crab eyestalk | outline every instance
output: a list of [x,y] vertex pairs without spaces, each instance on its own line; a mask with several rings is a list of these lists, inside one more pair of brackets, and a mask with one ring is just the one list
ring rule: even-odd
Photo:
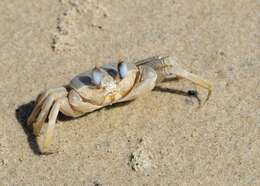
[[128,71],[127,66],[127,64],[122,61],[121,60],[118,64],[118,70],[120,79],[122,79],[127,76]]
[[101,70],[97,67],[95,67],[92,71],[92,83],[98,87],[98,89],[101,85],[102,74]]

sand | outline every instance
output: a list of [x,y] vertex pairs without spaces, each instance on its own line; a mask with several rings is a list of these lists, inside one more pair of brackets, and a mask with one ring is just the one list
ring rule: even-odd
[[[252,0],[222,0],[214,1],[204,0],[200,1],[186,0],[182,1],[168,0],[161,1],[151,0],[134,1],[130,0],[85,0],[37,0],[17,1],[1,0],[0,5],[0,119],[0,185],[156,185],[260,185],[260,80],[259,27],[259,2]],[[174,55],[180,64],[190,71],[212,82],[214,86],[213,94],[205,106],[198,110],[198,100],[182,95],[176,94],[174,90],[198,90],[200,99],[204,100],[207,92],[186,81],[176,81],[163,84],[154,91],[130,103],[103,109],[75,120],[60,119],[57,124],[59,153],[46,156],[38,153],[33,135],[26,126],[26,120],[32,109],[34,99],[42,90],[66,84],[75,75],[94,66],[117,60],[121,55],[132,61],[156,55]]]

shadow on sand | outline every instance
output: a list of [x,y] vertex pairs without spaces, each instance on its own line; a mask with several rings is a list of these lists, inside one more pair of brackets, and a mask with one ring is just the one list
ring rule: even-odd
[[[31,102],[21,105],[16,109],[15,115],[18,122],[19,122],[27,136],[27,138],[29,145],[33,152],[37,155],[41,155],[39,147],[36,141],[36,139],[33,133],[32,128],[27,125],[27,120],[34,107],[35,103],[35,101],[31,101]],[[198,92],[193,90],[191,90],[187,91],[187,92],[175,89],[165,88],[158,86],[156,87],[155,87],[153,91],[158,91],[162,92],[171,93],[183,96],[191,97],[195,97],[197,100],[200,105],[200,100],[198,96]],[[60,121],[68,121],[83,117],[87,115],[93,113],[91,112],[92,113],[87,113],[82,116],[76,118],[72,118],[64,115],[60,113],[57,120]],[[114,108],[116,107],[120,107],[125,106],[132,102],[134,100],[126,102],[113,104],[113,105],[108,106],[104,107],[109,110]],[[105,109],[103,108],[101,108],[101,109]]]
[[17,121],[19,122],[22,127],[24,131],[27,136],[27,138],[29,145],[32,150],[36,155],[40,155],[40,153],[38,145],[36,141],[36,140],[35,136],[34,136],[31,128],[27,126],[27,120],[29,116],[32,111],[35,104],[35,102],[33,101],[30,102],[22,105],[17,108],[15,113]]

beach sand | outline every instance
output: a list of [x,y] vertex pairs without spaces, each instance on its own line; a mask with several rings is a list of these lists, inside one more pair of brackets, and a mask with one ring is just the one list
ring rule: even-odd
[[[17,1],[1,0],[0,5],[0,134],[0,185],[137,185],[260,185],[260,101],[259,2],[252,0],[220,0],[216,1],[204,0],[200,1],[186,0],[182,1],[172,0],[157,1],[108,0],[59,0]],[[57,122],[56,129],[58,135],[57,142],[60,152],[50,155],[39,155],[34,137],[26,125],[26,120],[32,109],[33,103],[38,93],[46,89],[63,85],[69,82],[74,75],[98,65],[118,60],[122,56],[132,62],[156,55],[173,55],[184,68],[212,82],[214,89],[211,97],[204,107],[198,109],[198,101],[193,98],[173,93],[179,91],[197,90],[202,101],[206,96],[206,92],[187,81],[183,80],[165,83],[152,92],[129,103],[102,109],[80,118],[71,120],[62,118]]]

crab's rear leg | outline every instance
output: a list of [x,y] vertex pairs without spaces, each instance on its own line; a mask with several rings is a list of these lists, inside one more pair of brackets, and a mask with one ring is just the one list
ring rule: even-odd
[[33,132],[35,136],[38,136],[42,127],[43,124],[47,118],[54,101],[54,98],[51,96],[49,96],[44,102],[42,106],[41,111],[37,117],[37,118],[35,122],[34,124],[33,122]]
[[42,107],[48,96],[54,93],[57,93],[66,94],[67,92],[65,88],[66,87],[57,87],[59,88],[50,89],[41,93],[37,98],[36,100],[36,104],[34,108],[27,121],[27,124],[30,125],[34,123],[36,118],[40,112]]
[[56,89],[51,89],[42,94],[46,95],[47,92],[47,96],[43,99],[43,98],[41,95],[38,97],[36,106],[35,107],[28,120],[28,124],[33,126],[33,131],[36,136],[38,136],[43,124],[48,116],[50,110],[52,106],[56,100],[62,97],[66,97],[66,96],[68,93],[65,88],[58,88]]
[[48,153],[49,151],[49,146],[51,145],[53,136],[54,134],[54,130],[56,122],[57,117],[60,110],[61,103],[60,100],[57,100],[54,104],[50,111],[48,118],[48,122],[44,123],[44,125],[41,129],[41,131],[39,135],[37,136],[37,140],[41,153]]
[[[36,137],[40,152],[44,154],[50,153],[54,152],[50,149],[50,145],[52,144],[53,140],[55,126],[58,115],[60,111],[66,115],[72,117],[76,117],[80,115],[81,113],[73,109],[69,103],[68,98],[67,96],[63,96],[61,97],[57,97],[53,99],[52,106],[49,110],[48,115],[44,115],[45,119],[42,121],[43,117],[41,120],[42,122],[38,123],[38,125],[35,123],[33,127],[35,132]],[[45,100],[47,101],[48,99],[52,97],[50,96]],[[45,122],[46,118],[48,120]]]

